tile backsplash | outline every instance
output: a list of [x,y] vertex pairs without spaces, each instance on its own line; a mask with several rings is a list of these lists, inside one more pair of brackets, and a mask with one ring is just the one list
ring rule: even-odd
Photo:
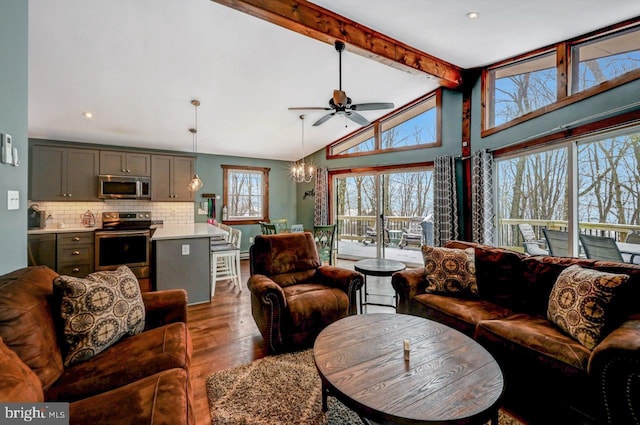
[[120,211],[152,211],[152,220],[162,220],[164,224],[194,224],[194,202],[153,202],[134,200],[111,200],[103,202],[99,201],[95,202],[29,202],[28,205],[37,204],[40,211],[45,211],[48,218],[46,228],[55,227],[62,223],[67,227],[82,227],[82,215],[89,209],[96,217],[96,227],[100,228],[102,224],[101,220],[103,212]]

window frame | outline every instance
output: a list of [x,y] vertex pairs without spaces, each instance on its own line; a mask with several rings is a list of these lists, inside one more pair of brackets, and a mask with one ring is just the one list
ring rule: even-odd
[[[441,146],[442,142],[441,134],[442,128],[442,89],[436,89],[374,121],[370,124],[359,129],[333,142],[326,146],[326,159],[335,159],[374,155],[376,154],[429,148]],[[382,132],[399,125],[425,112],[435,108],[436,114],[436,140],[430,143],[426,143],[408,146],[381,149]],[[335,152],[338,147],[342,145],[349,145],[345,150],[349,149],[369,139],[371,131],[373,131],[374,145],[374,149],[370,151],[349,153],[344,154]],[[424,110],[419,109],[422,105],[433,101],[435,99],[435,105]],[[392,126],[385,128],[385,124],[393,122]]]
[[[628,31],[637,31],[640,36],[640,19],[635,18],[630,20],[569,40],[539,49],[483,68],[481,79],[481,137],[485,137],[499,132],[550,112],[595,95],[609,90],[640,78],[640,70],[634,70],[581,91],[570,95],[570,83],[572,79],[573,66],[571,55],[572,48],[583,43],[591,43],[617,34],[621,35]],[[557,94],[557,101],[501,124],[497,126],[490,126],[490,120],[494,106],[492,102],[492,95],[493,82],[490,77],[490,72],[495,69],[508,66],[552,50],[556,50]]]
[[223,224],[237,225],[244,224],[257,224],[262,221],[269,221],[269,176],[270,168],[264,167],[245,166],[237,165],[226,165],[224,164],[220,166],[223,170],[223,197],[222,201],[223,207],[230,204],[228,203],[229,197],[231,195],[229,187],[229,174],[234,171],[241,172],[243,171],[262,172],[262,216],[258,218],[250,218],[246,219],[230,218],[229,217],[225,220],[221,220]]

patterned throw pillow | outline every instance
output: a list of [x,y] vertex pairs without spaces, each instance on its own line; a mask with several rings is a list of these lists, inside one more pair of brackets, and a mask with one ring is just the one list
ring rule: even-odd
[[422,251],[425,267],[425,275],[427,283],[426,292],[446,294],[460,297],[471,296],[477,296],[478,290],[476,278],[475,259],[475,252],[473,248],[461,249],[433,247],[434,246],[422,245]]
[[599,343],[603,336],[602,332],[605,326],[608,315],[608,307],[615,294],[615,290],[629,279],[628,275],[603,272],[591,269],[583,268],[577,265],[573,265],[563,270],[558,277],[552,289],[549,300],[547,314],[547,318],[587,348],[592,349]]
[[136,276],[127,266],[121,266],[113,271],[104,271],[92,273],[85,278],[79,278],[68,276],[59,276],[54,281],[54,285],[61,290],[62,299],[61,306],[61,315],[64,322],[64,336],[68,349],[64,363],[67,367],[90,359],[110,346],[126,335],[133,335],[144,331],[145,310]]

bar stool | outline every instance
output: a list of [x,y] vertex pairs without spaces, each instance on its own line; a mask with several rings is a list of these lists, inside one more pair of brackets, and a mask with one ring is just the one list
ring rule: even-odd
[[211,244],[212,266],[212,286],[211,295],[213,296],[215,292],[215,286],[217,281],[226,280],[232,280],[237,286],[240,292],[241,290],[240,246],[241,237],[241,233],[240,229],[229,227],[229,242],[224,244]]

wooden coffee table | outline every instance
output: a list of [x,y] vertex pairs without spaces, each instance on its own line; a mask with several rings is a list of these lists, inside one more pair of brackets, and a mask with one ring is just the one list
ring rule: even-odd
[[[313,349],[315,362],[322,381],[323,410],[327,410],[327,394],[334,396],[366,420],[387,423],[412,424],[483,424],[490,420],[497,425],[500,402],[504,387],[503,375],[496,361],[481,345],[462,333],[439,323],[419,317],[401,314],[376,313],[350,316],[328,326],[318,335]],[[410,340],[410,360],[404,361],[403,340]]]

